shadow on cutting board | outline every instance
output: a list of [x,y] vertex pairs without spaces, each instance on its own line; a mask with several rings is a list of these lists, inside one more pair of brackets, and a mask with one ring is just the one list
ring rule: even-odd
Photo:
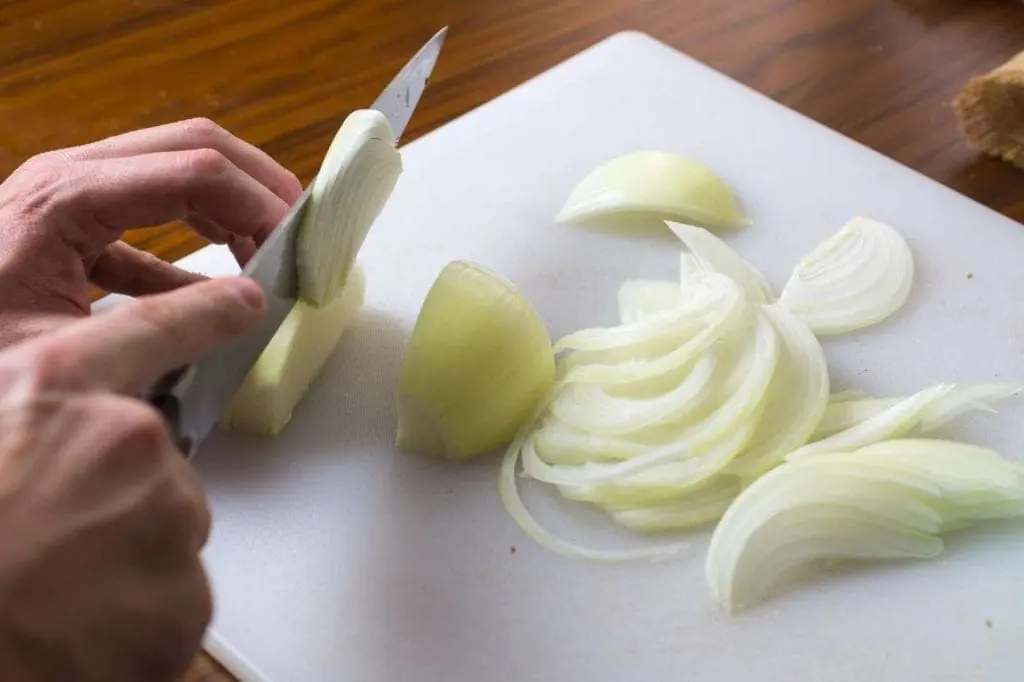
[[397,421],[395,394],[401,361],[410,332],[391,316],[378,309],[367,308],[361,312],[296,409],[290,422],[278,438],[256,438],[218,432],[211,435],[196,459],[196,467],[206,485],[213,489],[238,492],[250,489],[255,492],[274,486],[275,480],[299,468],[304,469],[319,460],[338,459],[367,450],[392,446]]

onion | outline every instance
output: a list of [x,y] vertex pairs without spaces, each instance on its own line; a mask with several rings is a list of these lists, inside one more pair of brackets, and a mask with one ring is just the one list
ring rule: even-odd
[[[742,287],[749,299],[755,303],[772,303],[776,298],[769,283],[762,273],[744,260],[723,241],[703,228],[680,223],[668,222],[669,229],[682,241],[703,270],[720,273],[729,277]],[[684,280],[691,276],[694,269],[692,262],[684,261],[681,268],[681,275]]]
[[402,167],[401,155],[395,146],[395,140],[387,119],[377,110],[357,110],[348,115],[333,139],[313,184],[310,199],[297,235],[296,253],[300,294],[304,300],[315,306],[325,305],[339,296],[366,236],[396,186]]
[[777,368],[768,389],[767,407],[749,448],[729,466],[729,471],[746,478],[753,478],[782,462],[787,454],[806,443],[828,406],[829,392],[829,376],[824,352],[818,340],[807,326],[787,310],[777,305],[762,307],[763,313],[773,326],[781,343],[781,352]]
[[639,345],[660,338],[673,331],[690,331],[691,336],[695,327],[699,327],[708,315],[720,310],[736,295],[737,287],[733,281],[722,275],[710,273],[692,280],[684,293],[680,288],[678,305],[645,315],[635,321],[613,327],[588,329],[575,332],[557,341],[554,346],[556,351],[566,350],[599,351]]
[[674,388],[659,396],[651,398],[637,398],[612,396],[595,384],[569,384],[551,404],[551,412],[557,419],[596,436],[626,434],[665,424],[683,416],[708,399],[713,389],[711,382],[716,366],[716,355],[710,352],[697,360],[692,369]]
[[650,506],[636,506],[613,512],[613,518],[620,524],[633,531],[645,533],[691,528],[714,521],[721,517],[741,489],[739,479],[729,476],[718,476],[710,483],[684,496],[680,501]]
[[621,325],[631,325],[651,316],[678,308],[682,306],[683,296],[682,287],[676,282],[672,282],[652,280],[628,280],[621,284],[618,291],[618,308]]
[[452,459],[465,459],[507,446],[553,384],[555,367],[549,334],[535,309],[509,281],[479,265],[457,260],[444,268],[429,291],[414,328],[402,364],[398,385],[399,421],[396,443],[402,451]]
[[939,400],[947,395],[954,389],[951,384],[940,384],[921,391],[899,402],[850,428],[826,438],[804,446],[789,454],[786,459],[790,461],[832,452],[847,452],[881,440],[898,437],[908,432],[919,423],[923,415]]
[[615,464],[585,462],[581,467],[547,464],[533,451],[531,442],[525,445],[524,462],[526,473],[535,479],[558,485],[582,485],[610,482],[629,484],[663,486],[668,482],[680,489],[700,483],[721,470],[742,448],[754,431],[768,386],[774,373],[779,353],[777,336],[766,316],[759,312],[755,316],[754,343],[744,350],[750,361],[737,363],[738,367],[750,366],[750,371],[742,372],[742,380],[714,411],[698,422],[683,428],[670,444]]
[[943,544],[938,534],[951,527],[962,527],[981,520],[1024,515],[1024,468],[981,448],[946,441],[910,440],[881,443],[850,453],[830,453],[783,464],[746,488],[726,511],[713,534],[706,561],[706,576],[713,595],[728,610],[750,606],[763,598],[797,568],[818,560],[924,558],[940,554]]
[[802,319],[819,335],[843,333],[872,325],[888,317],[901,307],[909,296],[914,272],[913,258],[905,239],[889,225],[865,218],[855,218],[804,258],[789,279],[778,301]]
[[831,394],[829,398],[829,404],[832,404],[849,401],[870,398],[870,396],[867,392],[860,389],[852,388],[854,389],[846,389]]
[[581,222],[603,217],[640,214],[723,227],[741,226],[747,222],[737,204],[731,188],[709,168],[690,158],[669,152],[641,150],[612,159],[591,171],[574,187],[556,219],[560,222]]
[[351,269],[341,296],[322,307],[314,307],[301,300],[295,302],[291,310],[246,376],[219,420],[219,427],[223,430],[252,436],[273,437],[280,435],[290,421],[292,414],[336,348],[343,334],[356,316],[364,301],[366,283],[364,271],[357,264]]
[[528,425],[516,438],[505,453],[499,477],[499,492],[504,507],[511,517],[526,534],[545,548],[568,557],[606,563],[615,563],[640,560],[657,561],[672,558],[688,547],[688,543],[672,543],[649,548],[630,550],[601,550],[586,548],[554,536],[540,525],[524,505],[517,489],[516,473],[519,457],[533,425]]
[[[723,298],[710,309],[700,325],[690,329],[698,331],[682,344],[668,343],[673,349],[666,353],[657,354],[665,349],[664,345],[654,351],[654,358],[650,350],[645,353],[641,343],[634,344],[633,348],[625,347],[620,354],[575,354],[565,358],[563,377],[565,382],[596,383],[610,385],[631,384],[656,378],[679,369],[694,360],[709,348],[735,324],[739,324],[750,312],[738,288],[733,284]],[[653,335],[648,339],[665,344],[666,340]]]

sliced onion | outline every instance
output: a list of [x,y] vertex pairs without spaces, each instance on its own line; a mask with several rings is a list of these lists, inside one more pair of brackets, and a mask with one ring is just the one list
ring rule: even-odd
[[747,221],[737,204],[731,188],[709,168],[693,159],[671,152],[648,150],[640,150],[611,159],[588,173],[572,190],[556,219],[560,222],[583,222],[609,216],[639,214],[722,227],[743,226]]
[[888,317],[901,307],[909,296],[914,272],[913,256],[905,239],[889,225],[865,218],[855,218],[804,258],[787,283],[778,301],[802,319],[819,335],[843,333],[872,325]]
[[[527,473],[535,479],[558,485],[584,485],[608,482],[628,482],[635,479],[642,486],[647,480],[660,487],[668,480],[681,488],[697,484],[718,472],[739,452],[756,427],[765,396],[777,364],[779,355],[778,337],[772,324],[764,313],[757,311],[755,319],[753,344],[747,346],[745,354],[750,357],[750,371],[743,373],[742,380],[717,409],[700,421],[683,429],[671,444],[650,451],[618,464],[586,463],[579,467],[547,464],[526,446],[524,461]],[[677,458],[689,460],[666,465]]]
[[634,322],[611,327],[586,329],[572,333],[558,340],[554,345],[555,350],[601,351],[636,345],[651,341],[670,333],[692,329],[699,324],[710,314],[725,307],[736,294],[736,284],[726,277],[712,272],[691,282],[684,299],[681,292],[679,306],[646,315]]
[[402,171],[402,162],[389,122],[381,112],[372,109],[354,111],[345,120],[333,139],[313,184],[310,200],[296,238],[296,255],[300,293],[305,301],[317,307],[326,305],[339,296],[366,236],[388,200]]
[[631,530],[642,533],[687,529],[712,522],[719,519],[742,489],[738,478],[728,476],[718,476],[709,483],[676,501],[671,503],[652,506],[639,506],[613,511],[613,517],[617,522]]
[[867,392],[860,389],[853,388],[839,391],[831,394],[829,398],[829,404],[844,402],[854,400],[866,399],[871,397]]
[[[966,412],[974,410],[994,412],[993,404],[1019,395],[1024,392],[1024,385],[1007,382],[984,382],[972,384],[954,385],[949,392],[939,398],[921,415],[920,420],[913,430],[923,434],[931,432]],[[820,440],[857,425],[904,401],[904,397],[889,398],[865,398],[830,404],[815,430],[812,440]]]
[[707,580],[716,599],[727,609],[746,607],[766,596],[788,572],[818,559],[931,557],[941,552],[942,542],[936,533],[987,519],[1024,515],[1024,468],[982,448],[951,442],[920,439],[879,443],[852,453],[830,453],[781,465],[746,488],[724,514],[713,535],[706,563]]
[[[703,270],[720,273],[729,277],[739,284],[752,302],[762,304],[771,303],[776,299],[771,286],[761,272],[752,266],[723,241],[705,229],[683,223],[667,222],[669,228],[686,246]],[[689,277],[692,266],[684,262],[681,268],[683,279]]]
[[680,282],[685,285],[690,278],[708,271],[705,267],[704,263],[688,250],[682,250],[680,258]]
[[626,434],[661,425],[679,418],[689,412],[709,398],[713,389],[711,382],[716,366],[716,354],[708,353],[695,362],[692,370],[671,390],[654,398],[636,398],[612,396],[599,387],[591,384],[571,384],[551,403],[551,413],[559,420],[594,435],[617,435]]
[[829,437],[806,445],[788,455],[786,459],[790,461],[818,455],[822,453],[848,452],[878,441],[901,436],[917,425],[928,409],[953,389],[951,384],[939,384],[911,396],[853,427]]
[[600,550],[587,548],[554,536],[540,525],[523,503],[517,488],[516,471],[520,454],[529,432],[529,427],[519,435],[506,452],[503,460],[499,478],[499,491],[502,502],[507,512],[525,533],[543,547],[567,557],[605,563],[617,563],[633,561],[657,561],[669,559],[677,555],[688,547],[688,543],[671,543],[649,548],[630,550]]
[[620,285],[618,293],[618,308],[621,325],[630,325],[658,314],[671,311],[682,306],[683,302],[683,294],[679,283],[675,282],[652,280],[627,280]]
[[776,305],[762,307],[762,312],[771,323],[781,342],[781,350],[778,365],[768,390],[767,406],[749,448],[729,466],[729,471],[746,478],[753,478],[782,462],[786,455],[806,443],[827,409],[829,396],[829,378],[825,354],[819,342],[807,325],[785,309]]
[[735,324],[739,323],[750,311],[738,289],[734,288],[725,301],[711,312],[699,331],[683,344],[664,354],[651,358],[631,358],[627,352],[622,359],[614,358],[602,361],[601,355],[597,361],[579,360],[576,355],[565,358],[563,380],[568,383],[576,382],[612,385],[629,384],[656,378],[678,369],[691,362],[709,348]]

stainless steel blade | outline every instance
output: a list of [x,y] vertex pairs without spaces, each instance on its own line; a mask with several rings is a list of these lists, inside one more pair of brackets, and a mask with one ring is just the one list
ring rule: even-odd
[[384,115],[391,127],[396,140],[400,139],[428,83],[432,71],[441,51],[447,32],[446,26],[433,36],[402,69],[381,93],[371,107]]
[[[312,182],[278,226],[243,270],[242,274],[255,280],[265,290],[268,306],[266,314],[256,327],[189,366],[167,375],[154,386],[147,397],[167,418],[176,441],[187,456],[191,456],[214,427],[222,413],[263,351],[293,307],[298,295],[298,281],[296,257],[296,236],[312,191]],[[422,95],[441,50],[447,30],[443,28],[424,45],[383,91],[372,106],[386,117],[397,140],[404,131]]]
[[308,187],[286,216],[241,272],[261,285],[267,300],[266,314],[256,326],[231,342],[216,349],[176,375],[172,385],[164,386],[158,399],[163,401],[158,407],[168,412],[176,440],[184,452],[191,456],[216,424],[220,415],[243,382],[246,376],[295,304],[298,293],[298,278],[296,256],[296,236],[311,192]]

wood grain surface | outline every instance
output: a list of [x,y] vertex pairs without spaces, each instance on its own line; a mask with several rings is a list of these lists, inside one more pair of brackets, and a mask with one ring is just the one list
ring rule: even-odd
[[[353,109],[367,106],[409,56],[441,25],[451,25],[449,38],[433,80],[406,136],[410,140],[477,106],[617,30],[643,30],[789,106],[1017,220],[1024,220],[1024,175],[969,150],[959,132],[950,102],[969,77],[988,70],[1024,48],[1024,4],[1005,0],[286,0],[0,0],[0,177],[32,154],[186,117],[207,116],[271,154],[308,183],[343,117]],[[202,241],[176,224],[133,230],[125,239],[166,259],[176,259],[202,246]],[[201,656],[184,679],[188,682],[222,682],[233,678]]]

